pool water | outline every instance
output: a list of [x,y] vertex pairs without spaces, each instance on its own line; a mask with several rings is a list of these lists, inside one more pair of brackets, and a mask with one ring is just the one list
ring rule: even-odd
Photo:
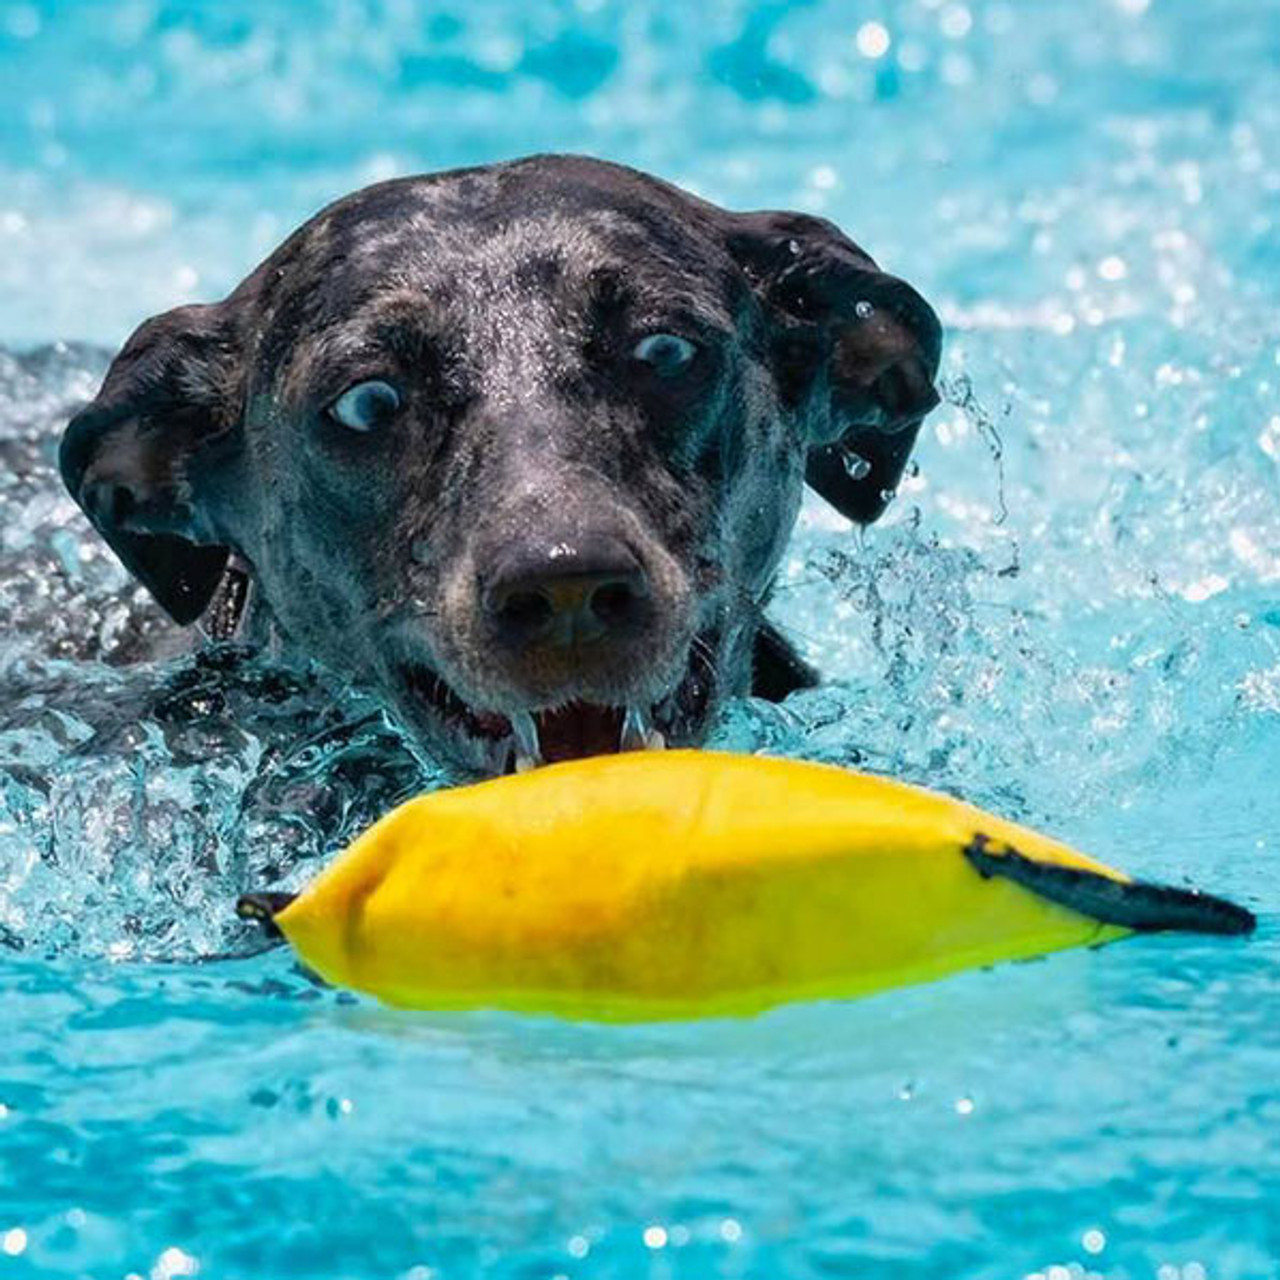
[[[1084,0],[1068,6],[979,0],[422,4],[391,0],[0,2],[0,1085],[0,1276],[517,1278],[900,1277],[1200,1280],[1280,1276],[1280,7],[1257,0]],[[642,166],[734,207],[794,207],[827,214],[937,303],[948,328],[944,397],[886,520],[860,538],[816,502],[805,509],[775,613],[831,679],[780,708],[744,702],[718,724],[715,744],[854,764],[942,788],[1046,828],[1135,873],[1234,895],[1262,915],[1254,940],[1149,937],[849,1003],[798,1004],[755,1019],[609,1029],[500,1015],[403,1015],[313,984],[280,951],[261,953],[229,911],[242,887],[302,884],[329,854],[403,796],[450,781],[357,689],[228,649],[139,664],[126,577],[90,535],[50,471],[58,429],[139,319],[170,304],[219,296],[313,208],[367,180],[544,149],[582,150]]]

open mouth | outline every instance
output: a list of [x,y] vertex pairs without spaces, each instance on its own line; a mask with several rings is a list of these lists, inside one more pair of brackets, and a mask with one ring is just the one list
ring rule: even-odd
[[402,678],[413,699],[427,706],[446,727],[469,745],[468,755],[485,761],[491,773],[523,772],[543,764],[627,751],[662,749],[668,745],[685,745],[698,737],[707,717],[714,689],[714,638],[702,636],[693,644],[684,674],[672,690],[656,702],[643,705],[603,705],[572,698],[554,706],[503,714],[474,708],[431,668],[413,662],[402,667]]

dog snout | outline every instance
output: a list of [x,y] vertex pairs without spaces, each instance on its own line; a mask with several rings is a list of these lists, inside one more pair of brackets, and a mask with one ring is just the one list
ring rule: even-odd
[[619,538],[602,534],[588,535],[570,540],[559,540],[539,547],[519,546],[498,557],[490,571],[482,576],[481,604],[498,640],[513,647],[542,646],[560,648],[634,636],[643,629],[651,611],[650,578],[635,553]]

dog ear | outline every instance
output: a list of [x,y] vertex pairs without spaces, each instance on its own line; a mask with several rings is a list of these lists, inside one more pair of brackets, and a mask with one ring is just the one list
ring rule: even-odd
[[238,342],[224,305],[182,307],[146,321],[131,337],[112,364],[97,398],[71,420],[61,442],[60,467],[66,487],[126,568],[138,578],[177,623],[190,624],[205,610],[223,574],[231,550],[218,535],[206,492],[217,463],[225,457],[240,417]]
[[828,221],[795,212],[728,214],[728,247],[765,307],[769,319],[775,368],[782,394],[802,418],[810,444],[805,477],[812,488],[849,519],[865,524],[878,519],[897,487],[923,418],[940,401],[934,386],[941,350],[941,327],[933,310],[909,284],[880,271],[872,259]]

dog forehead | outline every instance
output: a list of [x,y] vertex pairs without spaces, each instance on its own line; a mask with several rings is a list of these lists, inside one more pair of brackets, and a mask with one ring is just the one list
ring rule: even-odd
[[466,346],[522,337],[521,348],[560,352],[604,313],[595,302],[611,299],[642,325],[685,314],[709,330],[732,331],[741,317],[750,286],[728,250],[718,210],[652,177],[623,167],[579,157],[550,156],[377,184],[339,200],[298,229],[238,290],[251,340],[254,384],[300,385],[297,366],[319,369],[331,353],[377,345],[375,335],[403,325],[428,337],[443,331]]
[[379,282],[454,282],[481,265],[490,273],[564,260],[584,265],[613,263],[633,271],[661,274],[664,269],[697,274],[711,284],[717,273],[729,275],[732,263],[711,207],[645,175],[610,164],[573,157],[540,157],[507,165],[395,180],[358,191],[323,210],[295,233],[262,268],[269,293],[312,287],[319,278],[342,279],[349,290]]
[[490,365],[525,355],[567,350],[608,309],[625,310],[641,324],[679,313],[710,329],[731,330],[735,308],[732,273],[697,236],[674,228],[655,229],[626,210],[598,207],[576,210],[535,208],[473,226],[457,219],[441,219],[432,202],[421,208],[401,202],[399,215],[344,222],[340,230],[317,228],[313,241],[264,299],[257,367],[270,380],[288,370],[287,381],[297,385],[299,367],[318,368],[333,354],[384,345],[390,332],[415,333],[428,340],[448,334],[452,342],[482,348]]
[[365,222],[330,246],[323,272],[335,272],[347,279],[351,293],[416,288],[440,297],[456,293],[469,304],[520,294],[547,297],[562,289],[582,291],[612,272],[636,289],[697,288],[700,293],[715,295],[717,277],[728,275],[705,240],[678,226],[659,229],[626,210],[602,208],[517,211],[503,220],[485,219],[474,224],[457,220],[440,221],[431,209],[405,212],[402,217]]

